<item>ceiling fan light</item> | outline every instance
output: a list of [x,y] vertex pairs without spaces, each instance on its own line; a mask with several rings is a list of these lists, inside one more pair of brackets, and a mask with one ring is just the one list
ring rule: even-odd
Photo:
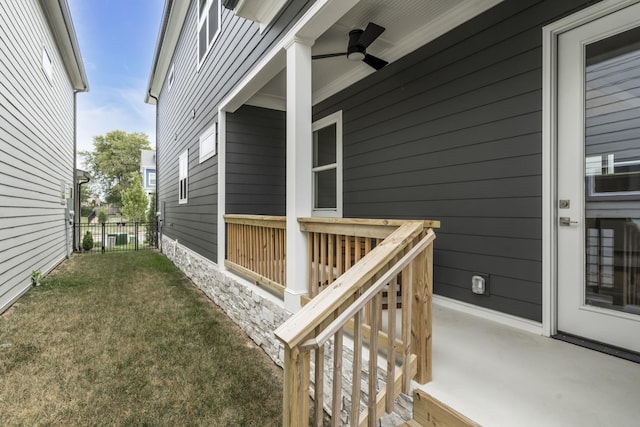
[[347,58],[351,61],[360,61],[364,59],[366,57],[365,56],[364,52],[359,51],[355,51],[347,54]]

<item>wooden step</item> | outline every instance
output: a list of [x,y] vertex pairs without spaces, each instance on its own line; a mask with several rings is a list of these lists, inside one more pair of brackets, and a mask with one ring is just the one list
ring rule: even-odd
[[415,420],[411,420],[401,425],[401,427],[424,427],[416,421]]
[[416,424],[404,424],[413,427],[417,426],[430,427],[479,427],[481,426],[473,421],[421,390],[414,391],[414,415],[412,421]]

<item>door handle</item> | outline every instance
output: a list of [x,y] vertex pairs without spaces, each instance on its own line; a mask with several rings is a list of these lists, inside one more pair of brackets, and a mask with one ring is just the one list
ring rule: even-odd
[[580,222],[576,221],[571,221],[571,218],[569,217],[560,217],[559,220],[559,225],[562,226],[569,226],[573,224],[577,224]]

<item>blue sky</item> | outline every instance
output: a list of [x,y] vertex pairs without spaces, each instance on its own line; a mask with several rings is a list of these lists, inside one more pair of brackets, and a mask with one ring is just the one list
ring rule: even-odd
[[90,87],[90,92],[78,94],[77,141],[79,150],[92,150],[94,136],[118,129],[130,132],[143,132],[148,135],[151,145],[155,147],[155,107],[144,103],[145,94],[164,4],[164,0],[68,0]]

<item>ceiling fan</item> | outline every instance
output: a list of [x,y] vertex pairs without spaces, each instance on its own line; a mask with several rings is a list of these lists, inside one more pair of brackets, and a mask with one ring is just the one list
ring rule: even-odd
[[312,59],[321,59],[341,56],[345,56],[352,61],[362,61],[377,70],[381,69],[389,63],[387,61],[366,53],[366,48],[374,42],[386,29],[374,23],[370,22],[364,30],[360,29],[354,29],[349,32],[349,40],[347,48],[347,52],[334,53],[317,55],[312,56]]

